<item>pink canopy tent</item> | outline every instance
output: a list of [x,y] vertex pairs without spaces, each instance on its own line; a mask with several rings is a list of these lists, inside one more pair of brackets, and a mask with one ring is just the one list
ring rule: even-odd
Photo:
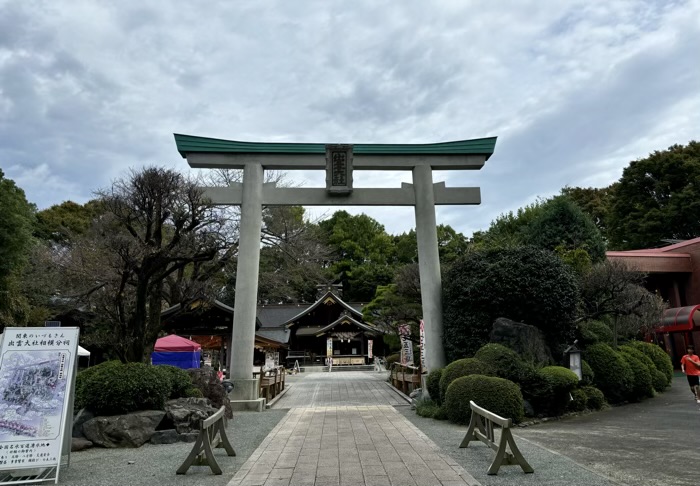
[[151,357],[153,365],[164,364],[180,367],[184,369],[193,368],[198,368],[200,365],[201,345],[188,339],[175,335],[170,335],[157,340]]
[[180,336],[173,334],[158,339],[155,344],[154,351],[173,352],[186,352],[201,351],[201,345],[195,342]]

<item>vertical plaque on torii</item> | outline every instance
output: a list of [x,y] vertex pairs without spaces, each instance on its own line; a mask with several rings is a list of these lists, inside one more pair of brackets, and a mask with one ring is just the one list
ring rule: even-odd
[[328,144],[326,147],[326,189],[330,195],[349,195],[353,189],[353,166],[353,146],[350,144]]

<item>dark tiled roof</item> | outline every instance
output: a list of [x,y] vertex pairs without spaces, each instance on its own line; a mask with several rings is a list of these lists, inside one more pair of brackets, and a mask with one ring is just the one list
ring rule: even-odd
[[275,305],[259,306],[257,309],[257,316],[261,324],[261,328],[273,328],[281,325],[310,307],[313,304],[284,304],[282,305]]
[[259,336],[286,344],[288,344],[291,333],[290,331],[284,328],[279,328],[275,329],[261,329],[256,332],[256,335]]

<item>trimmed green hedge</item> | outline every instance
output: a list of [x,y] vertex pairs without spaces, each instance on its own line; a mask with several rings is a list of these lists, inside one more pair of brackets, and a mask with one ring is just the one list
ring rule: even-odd
[[502,378],[475,374],[458,378],[449,385],[445,397],[445,408],[450,421],[460,424],[465,424],[469,422],[471,416],[470,401],[474,401],[477,405],[505,418],[511,418],[515,424],[522,421],[524,416],[523,397],[517,384]]
[[173,399],[192,396],[196,396],[196,392],[194,392],[192,381],[188,372],[175,366],[167,365],[156,365],[155,368],[163,373],[165,379],[169,380],[171,389],[168,399]]
[[[647,390],[647,396],[650,397],[654,395],[654,391],[660,392],[664,390],[665,386],[665,376],[657,370],[653,361],[641,351],[635,347],[629,344],[626,344],[618,348],[619,351],[634,357],[637,360],[645,367],[648,372],[652,390]],[[663,385],[657,381],[656,385],[661,387],[657,389],[655,385],[655,379],[657,380],[661,377]]]
[[588,347],[585,352],[585,357],[592,369],[595,375],[594,382],[595,386],[601,390],[606,398],[611,403],[620,403],[625,401],[631,394],[634,384],[634,375],[630,366],[620,353],[614,350],[606,344],[598,343]]
[[497,376],[518,383],[522,381],[523,370],[525,363],[519,354],[513,350],[503,345],[494,343],[490,343],[483,346],[475,353],[473,357],[491,366]]
[[630,367],[633,375],[633,385],[626,399],[631,402],[639,402],[645,398],[654,397],[654,392],[651,374],[648,368],[644,362],[633,354],[626,352],[620,347],[620,354]]
[[573,412],[580,412],[585,410],[587,406],[587,401],[588,397],[585,391],[580,388],[578,388],[571,391],[571,400],[567,405],[567,410]]
[[426,386],[428,393],[430,397],[437,405],[441,405],[440,394],[440,381],[443,372],[443,368],[438,368],[429,372],[426,378]]
[[587,398],[586,401],[586,407],[590,410],[600,410],[605,406],[606,402],[603,392],[597,388],[593,386],[585,386],[580,389],[585,392]]
[[400,362],[400,354],[391,354],[385,358],[386,366],[388,368],[390,368],[394,363],[399,362]]
[[613,332],[607,324],[601,321],[593,320],[591,321],[585,321],[579,325],[579,332],[581,339],[583,345],[587,345],[601,343],[612,345],[614,340]]
[[565,412],[570,400],[570,394],[577,386],[579,382],[578,377],[574,372],[567,368],[559,366],[548,366],[539,370],[539,373],[543,378],[547,388],[547,396],[541,398],[547,398],[544,407],[540,404],[548,416],[558,416]]
[[440,380],[439,396],[441,404],[445,402],[445,396],[448,386],[456,379],[464,376],[476,374],[483,375],[494,376],[495,372],[491,365],[485,363],[475,358],[465,358],[454,361],[444,368]]
[[95,366],[82,385],[82,391],[85,405],[95,413],[99,415],[112,415],[123,414],[141,410],[162,410],[171,392],[171,382],[166,375],[167,371],[142,363],[130,363],[108,362],[103,364]]
[[627,344],[634,347],[642,352],[652,360],[658,371],[662,372],[666,378],[666,386],[670,386],[673,375],[673,366],[670,358],[666,352],[662,348],[655,344],[639,341],[633,341]]
[[75,389],[74,409],[75,413],[88,405],[86,393],[87,383],[91,381],[94,376],[106,372],[105,369],[112,367],[119,367],[123,364],[118,360],[111,360],[92,367],[89,367],[77,373]]

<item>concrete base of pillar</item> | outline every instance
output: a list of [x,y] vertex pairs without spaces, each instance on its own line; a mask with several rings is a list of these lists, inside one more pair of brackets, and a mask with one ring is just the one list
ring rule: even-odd
[[261,412],[266,409],[266,398],[260,398],[255,400],[237,400],[231,399],[230,401],[231,407],[233,411],[254,411]]
[[422,398],[427,399],[427,398],[431,398],[428,391],[427,384],[427,378],[428,374],[422,374],[421,377],[421,382]]
[[230,379],[234,386],[233,390],[228,395],[231,400],[255,400],[259,399],[259,379],[234,379]]

